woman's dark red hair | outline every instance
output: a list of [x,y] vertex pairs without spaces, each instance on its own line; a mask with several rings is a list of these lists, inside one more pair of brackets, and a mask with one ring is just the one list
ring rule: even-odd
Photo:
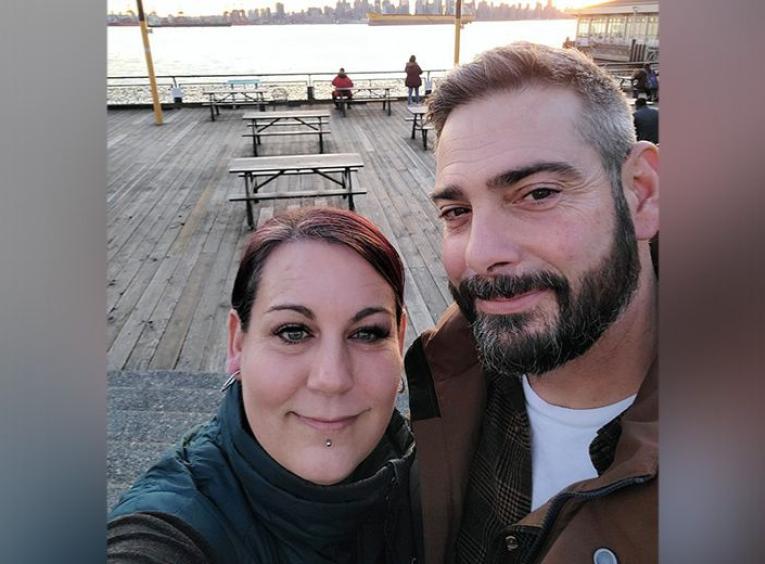
[[336,208],[311,207],[298,209],[274,217],[263,224],[250,238],[245,247],[234,284],[231,300],[232,306],[240,318],[242,330],[247,332],[251,312],[264,266],[271,253],[280,245],[289,242],[310,240],[345,246],[355,252],[375,269],[392,288],[396,301],[396,318],[400,323],[404,301],[404,269],[399,254],[379,229],[371,221],[356,213]]

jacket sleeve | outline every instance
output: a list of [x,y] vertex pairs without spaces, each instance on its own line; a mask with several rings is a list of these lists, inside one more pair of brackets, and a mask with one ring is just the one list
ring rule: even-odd
[[210,564],[215,562],[206,541],[196,531],[183,521],[171,515],[160,513],[136,513],[117,518],[109,522],[107,529],[107,563],[112,564],[166,564],[172,562],[181,562],[185,564]]

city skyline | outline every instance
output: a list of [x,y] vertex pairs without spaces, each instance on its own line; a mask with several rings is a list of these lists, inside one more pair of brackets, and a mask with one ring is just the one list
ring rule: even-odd
[[[183,12],[186,16],[193,16],[221,14],[227,11],[259,9],[268,7],[273,10],[276,4],[276,0],[143,0],[143,8],[146,13],[155,12],[161,16]],[[335,5],[335,0],[280,0],[287,12],[304,10],[312,6]],[[108,12],[113,13],[132,11],[137,12],[137,4],[135,0],[108,0],[107,5]],[[553,5],[560,9],[574,8],[596,3],[592,0],[553,0]],[[489,0],[490,4],[499,5],[500,3],[515,4],[518,0]],[[528,2],[520,2],[524,5],[528,3],[533,7],[537,0]]]

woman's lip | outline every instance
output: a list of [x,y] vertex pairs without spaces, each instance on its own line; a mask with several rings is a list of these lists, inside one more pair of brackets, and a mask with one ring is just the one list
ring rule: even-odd
[[529,309],[535,305],[546,290],[534,290],[518,295],[512,298],[500,298],[488,300],[476,299],[476,309],[481,312],[487,314],[508,314],[517,313]]
[[329,431],[339,431],[353,424],[358,417],[357,415],[331,419],[315,418],[295,413],[296,417],[303,423],[315,429],[326,432]]

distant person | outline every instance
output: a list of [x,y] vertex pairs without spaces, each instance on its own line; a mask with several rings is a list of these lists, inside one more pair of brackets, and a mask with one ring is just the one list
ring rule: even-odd
[[419,104],[420,100],[419,95],[419,89],[422,84],[421,74],[424,72],[416,61],[415,55],[411,55],[408,62],[405,66],[406,77],[405,84],[408,89],[408,105],[412,105],[414,99],[414,104]]
[[332,94],[333,102],[335,103],[335,107],[339,107],[338,100],[341,98],[349,100],[352,98],[352,91],[349,89],[354,86],[352,81],[345,72],[344,68],[341,67],[336,76],[332,81],[331,85],[335,88]]
[[574,42],[570,40],[570,38],[571,37],[567,36],[563,43],[562,47],[565,49],[573,48],[574,46]]
[[657,144],[659,143],[659,112],[655,109],[648,106],[645,98],[639,97],[635,103],[635,110],[633,117],[636,134],[638,140],[645,140]]
[[649,63],[645,63],[643,68],[636,70],[632,77],[633,85],[633,97],[638,98],[640,94],[645,94],[649,100],[658,101],[658,76]]

